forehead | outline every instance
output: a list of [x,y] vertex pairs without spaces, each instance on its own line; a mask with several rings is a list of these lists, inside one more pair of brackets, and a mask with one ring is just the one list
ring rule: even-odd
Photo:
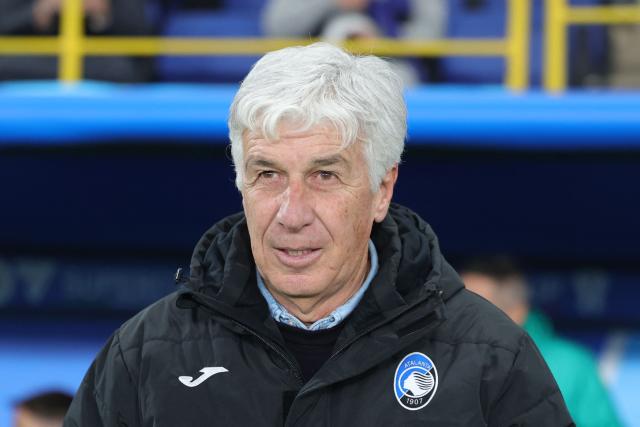
[[473,272],[466,272],[461,274],[464,283],[468,288],[479,289],[492,289],[497,288],[501,285],[499,282],[491,277],[481,273]]
[[318,139],[323,138],[330,141],[342,144],[342,138],[336,128],[325,122],[313,125],[306,125],[298,121],[281,120],[274,129],[272,128],[265,129],[266,134],[262,132],[262,128],[253,130],[247,129],[243,135],[243,142],[248,143],[253,143],[265,140],[269,142],[275,142],[283,140],[293,140]]
[[356,160],[358,158],[359,144],[351,144],[346,147],[338,132],[330,127],[324,126],[316,126],[306,130],[293,129],[285,125],[279,127],[276,138],[267,137],[258,132],[248,131],[243,135],[243,143],[245,154],[245,164],[254,159],[265,157],[276,157],[276,160],[292,159],[302,162],[315,159],[319,157],[336,156],[348,161]]

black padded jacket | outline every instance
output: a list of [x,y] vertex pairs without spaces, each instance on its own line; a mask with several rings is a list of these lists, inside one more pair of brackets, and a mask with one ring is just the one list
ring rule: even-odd
[[143,426],[147,427],[210,426],[563,426],[573,425],[555,381],[529,336],[489,302],[465,290],[458,276],[441,255],[433,230],[409,209],[393,204],[384,222],[375,225],[371,236],[381,259],[377,275],[358,306],[347,319],[333,354],[309,382],[303,383],[299,367],[283,341],[255,284],[255,269],[244,215],[232,215],[213,226],[201,239],[193,254],[189,284],[140,312],[116,331],[89,369],[65,419],[64,426]]

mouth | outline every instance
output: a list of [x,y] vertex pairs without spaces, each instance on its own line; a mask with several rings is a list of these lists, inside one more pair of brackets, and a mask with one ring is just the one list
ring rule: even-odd
[[319,248],[284,248],[276,248],[276,255],[281,263],[288,267],[300,269],[309,266],[319,258],[321,251]]
[[290,256],[297,257],[303,256],[308,254],[315,250],[316,249],[288,249],[282,248],[278,250],[280,250],[284,252],[288,255]]

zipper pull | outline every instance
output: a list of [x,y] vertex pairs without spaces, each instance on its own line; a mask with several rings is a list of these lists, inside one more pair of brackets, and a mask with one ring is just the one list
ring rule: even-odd
[[183,268],[179,267],[176,271],[174,275],[174,281],[177,286],[182,285],[188,283],[189,279],[187,275],[185,273]]

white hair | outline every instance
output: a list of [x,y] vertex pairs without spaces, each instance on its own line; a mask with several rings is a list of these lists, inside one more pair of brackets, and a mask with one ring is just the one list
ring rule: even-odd
[[285,121],[296,126],[301,132],[317,125],[327,124],[336,128],[345,148],[359,140],[363,145],[372,191],[376,192],[384,175],[400,161],[406,135],[406,108],[402,91],[402,82],[385,60],[372,56],[354,56],[335,46],[321,42],[302,47],[291,47],[268,53],[257,62],[242,83],[231,105],[228,125],[232,156],[236,173],[236,185],[241,190],[244,182],[243,148],[242,139],[245,132],[254,132],[270,140],[278,140],[278,126]]

